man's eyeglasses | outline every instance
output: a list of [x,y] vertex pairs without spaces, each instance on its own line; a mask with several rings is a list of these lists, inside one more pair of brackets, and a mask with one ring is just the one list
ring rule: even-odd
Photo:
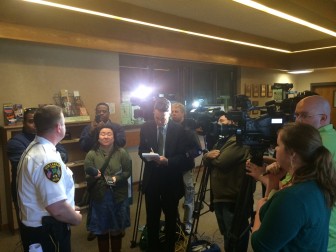
[[306,119],[316,116],[321,115],[325,115],[323,114],[316,114],[310,115],[307,113],[295,113],[294,115],[296,119]]

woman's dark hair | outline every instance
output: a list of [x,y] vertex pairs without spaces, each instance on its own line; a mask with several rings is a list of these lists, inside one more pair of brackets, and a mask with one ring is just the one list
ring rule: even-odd
[[[100,145],[99,140],[98,142],[99,138],[99,135],[101,130],[106,128],[108,129],[112,129],[110,130],[114,133],[113,134],[115,138],[115,134],[113,129],[112,126],[103,125],[105,126],[101,126],[97,128],[96,127],[95,134],[95,143],[93,148],[94,150],[98,150],[98,149]],[[113,149],[113,153],[114,152],[120,148],[116,143],[116,142],[114,137]]]
[[296,169],[294,172],[292,179],[292,183],[294,184],[310,180],[315,180],[324,193],[328,206],[331,207],[336,203],[336,172],[334,167],[333,158],[330,152],[322,144],[321,137],[317,129],[308,124],[296,123],[286,125],[280,130],[281,136],[280,134],[281,140],[287,150],[295,152],[301,159],[305,165]]

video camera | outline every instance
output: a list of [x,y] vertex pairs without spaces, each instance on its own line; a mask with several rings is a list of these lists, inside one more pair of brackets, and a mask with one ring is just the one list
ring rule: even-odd
[[[296,105],[302,98],[316,94],[306,90],[305,92],[299,93],[294,97],[290,98],[286,98],[280,101],[273,100],[265,103],[265,106],[259,107],[254,107],[248,97],[244,95],[237,95],[234,100],[233,109],[228,112],[221,111],[219,106],[211,109],[199,108],[192,113],[191,114],[206,137],[206,139],[211,139],[212,143],[217,142],[221,139],[226,139],[230,136],[235,135],[238,143],[244,145],[250,146],[253,149],[266,149],[271,145],[276,145],[277,134],[278,130],[286,123],[295,121],[295,117],[294,114]],[[221,115],[225,115],[230,120],[234,122],[234,124],[222,124],[218,123],[218,120]],[[251,117],[249,113],[256,110],[260,112],[260,117]],[[292,85],[285,85],[285,87],[281,87],[286,91],[292,87]],[[281,86],[277,82],[273,85],[277,88]]]

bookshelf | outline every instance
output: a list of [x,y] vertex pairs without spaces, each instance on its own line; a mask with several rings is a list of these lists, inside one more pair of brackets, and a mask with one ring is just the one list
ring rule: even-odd
[[[86,184],[84,166],[84,161],[86,153],[80,149],[79,143],[80,135],[84,127],[90,123],[90,121],[83,121],[79,122],[66,122],[66,138],[61,141],[61,143],[66,149],[68,153],[68,161],[67,165],[72,171],[75,184],[75,200],[76,204],[80,202],[84,193],[86,189]],[[18,226],[16,218],[14,206],[12,202],[11,189],[11,168],[10,163],[7,156],[6,149],[7,144],[8,140],[14,136],[15,134],[20,133],[22,129],[22,125],[12,125],[1,127],[1,131],[3,162],[4,173],[5,187],[5,194],[6,196],[4,202],[6,206],[7,218],[8,229],[14,233]]]

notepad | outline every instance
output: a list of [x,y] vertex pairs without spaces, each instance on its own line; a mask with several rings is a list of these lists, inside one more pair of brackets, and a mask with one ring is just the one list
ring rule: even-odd
[[151,152],[149,153],[142,153],[142,157],[146,159],[148,161],[158,160],[160,157],[158,153]]

